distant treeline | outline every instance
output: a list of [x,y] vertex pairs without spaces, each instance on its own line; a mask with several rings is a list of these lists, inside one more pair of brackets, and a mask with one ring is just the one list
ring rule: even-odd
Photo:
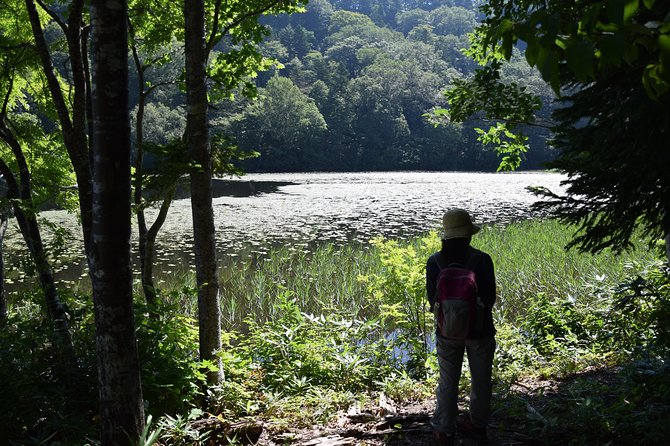
[[[255,100],[244,99],[223,103],[212,108],[212,132],[231,135],[243,151],[259,151],[262,156],[243,162],[246,171],[470,170],[495,170],[500,161],[478,142],[473,127],[482,123],[457,124],[435,127],[422,116],[435,107],[446,105],[442,93],[454,79],[472,74],[476,64],[460,52],[470,44],[467,36],[478,22],[477,1],[462,0],[414,1],[390,0],[364,1],[330,0],[310,0],[306,13],[268,17],[263,21],[271,31],[261,44],[264,53],[283,64],[260,73],[254,81],[258,95]],[[177,136],[183,125],[183,114],[174,99],[174,94],[157,95],[145,113],[145,139],[155,136],[156,141]],[[507,67],[504,74],[509,81],[519,83],[541,96],[550,97],[549,90],[539,76],[520,60]],[[547,134],[541,130],[529,129],[531,149],[521,168],[540,168],[553,155],[545,142]]]

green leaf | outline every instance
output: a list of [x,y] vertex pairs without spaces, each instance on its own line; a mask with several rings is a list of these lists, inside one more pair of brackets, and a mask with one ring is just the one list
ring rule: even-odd
[[511,33],[507,33],[503,35],[502,44],[502,49],[505,59],[508,60],[511,58],[513,47],[513,37]]
[[658,41],[660,50],[660,61],[662,69],[660,74],[662,79],[667,82],[670,81],[669,74],[670,76],[670,35],[666,34],[663,34],[658,37]]
[[519,22],[515,24],[513,32],[516,37],[527,42],[531,41],[533,36],[535,32],[535,28],[533,24],[529,19],[525,21]]
[[629,23],[639,10],[639,0],[628,0],[625,5],[623,15],[623,19],[624,23]]
[[529,43],[525,51],[525,56],[527,61],[530,66],[535,66],[538,57],[539,47],[540,46],[533,42]]
[[639,56],[639,52],[638,47],[634,44],[630,44],[626,45],[625,50],[623,55],[623,59],[626,63],[631,64],[632,64],[637,60]]
[[558,77],[558,61],[559,59],[555,51],[547,49],[543,47],[540,50],[538,54],[538,68],[544,80],[549,83],[552,88],[557,95],[560,95],[560,83]]
[[560,48],[560,49],[565,50],[567,49],[568,45],[563,39],[559,38],[558,37],[555,41],[555,45]]
[[597,22],[598,17],[603,8],[603,2],[597,2],[593,4],[586,7],[584,12],[579,23],[580,30],[587,33],[590,33]]
[[504,19],[499,26],[499,35],[502,35],[506,33],[511,32],[514,26],[514,23],[509,19]]
[[642,82],[645,89],[650,98],[656,101],[662,96],[670,91],[670,83],[664,80],[661,74],[661,68],[660,64],[648,64],[643,73]]
[[543,25],[544,35],[542,39],[544,41],[549,45],[555,42],[557,36],[560,28],[561,21],[561,17],[559,13],[554,13],[547,17],[542,24]]
[[569,44],[566,51],[567,64],[570,69],[580,81],[584,82],[593,77],[593,64],[594,48],[592,42],[587,39],[580,39]]
[[658,37],[658,41],[660,49],[662,54],[670,55],[670,35],[666,34],[662,34]]

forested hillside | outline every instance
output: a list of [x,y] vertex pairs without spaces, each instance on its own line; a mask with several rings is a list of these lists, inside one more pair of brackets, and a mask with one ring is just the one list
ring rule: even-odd
[[[234,101],[223,100],[211,110],[213,134],[230,135],[244,151],[259,151],[262,156],[246,161],[246,171],[313,171],[406,170],[496,170],[499,160],[476,140],[476,122],[435,127],[422,116],[437,106],[445,106],[442,93],[454,79],[470,75],[476,65],[460,51],[469,45],[468,36],[478,21],[477,0],[387,0],[371,1],[311,0],[305,13],[265,17],[264,22],[270,33],[261,45],[263,54],[282,64],[260,73],[254,81],[258,96],[251,101],[238,94]],[[152,95],[146,110],[145,141],[161,142],[179,135],[183,127],[177,89],[163,89],[162,93]],[[540,76],[519,58],[519,62],[508,65],[504,76],[511,82],[517,82],[545,99],[551,96]],[[545,143],[546,133],[531,129],[530,151],[521,169],[539,168],[553,155]]]

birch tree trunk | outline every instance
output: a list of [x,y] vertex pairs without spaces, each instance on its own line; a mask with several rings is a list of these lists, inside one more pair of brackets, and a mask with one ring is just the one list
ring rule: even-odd
[[92,258],[92,278],[94,301],[102,445],[137,445],[144,425],[144,417],[139,362],[132,302],[131,221],[130,131],[128,93],[127,42],[127,3],[123,0],[94,0],[91,5],[92,39],[92,84],[93,148],[92,152],[93,190],[93,213],[91,238]]
[[186,143],[192,160],[196,165],[190,176],[196,275],[198,292],[199,335],[200,360],[209,360],[218,365],[217,371],[208,373],[208,384],[213,385],[218,384],[222,378],[221,360],[216,356],[221,347],[220,308],[218,296],[219,292],[215,245],[215,232],[212,203],[212,196],[210,147],[208,129],[206,73],[207,53],[205,45],[205,13],[203,0],[184,0],[185,29],[185,59],[187,103]]

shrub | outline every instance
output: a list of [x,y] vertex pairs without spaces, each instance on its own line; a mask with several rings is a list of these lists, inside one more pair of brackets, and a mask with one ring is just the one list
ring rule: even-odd
[[96,432],[93,420],[97,407],[94,367],[86,360],[90,357],[81,349],[86,343],[74,335],[74,339],[80,359],[79,369],[74,377],[65,369],[54,333],[53,324],[46,318],[37,302],[42,301],[42,293],[38,290],[21,294],[20,303],[15,304],[7,319],[0,327],[0,381],[3,387],[3,395],[0,401],[0,445],[19,440],[29,440],[37,444],[41,442],[68,442],[81,437],[85,433]]
[[186,412],[197,405],[206,381],[206,376],[203,369],[206,365],[198,362],[198,334],[197,321],[182,313],[178,305],[161,305],[150,307],[142,303],[136,303],[136,323],[142,382],[142,389],[147,412],[155,416],[161,416],[165,414],[174,415]]
[[367,275],[361,276],[359,280],[366,285],[369,317],[378,319],[394,345],[395,351],[404,352],[407,367],[414,378],[425,379],[427,371],[425,365],[430,349],[429,345],[433,334],[433,316],[428,310],[425,280],[425,267],[427,259],[427,253],[437,249],[437,240],[434,234],[417,240],[412,243],[402,243],[395,240],[373,239],[370,243],[377,249],[373,252],[379,259],[380,269]]
[[249,333],[238,347],[250,361],[249,366],[256,369],[266,390],[286,394],[302,394],[308,387],[317,386],[342,391],[348,390],[352,391],[361,390],[372,386],[375,380],[394,366],[387,348],[375,341],[379,327],[375,322],[365,322],[349,319],[337,314],[315,316],[301,312],[289,291],[277,304],[280,308],[275,319],[260,324],[251,319],[247,320]]

